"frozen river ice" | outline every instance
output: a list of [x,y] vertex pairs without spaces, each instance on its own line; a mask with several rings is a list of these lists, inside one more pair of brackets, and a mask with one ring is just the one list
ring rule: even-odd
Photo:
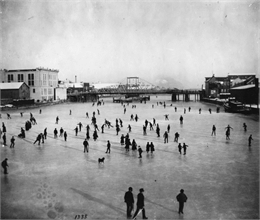
[[[110,98],[104,98],[105,105],[92,107],[92,103],[66,103],[41,108],[43,113],[39,115],[39,109],[26,109],[22,118],[19,110],[10,111],[12,119],[7,119],[5,112],[1,112],[2,116],[1,120],[7,126],[7,146],[1,146],[1,160],[8,158],[8,175],[4,175],[2,168],[1,175],[1,219],[74,219],[80,216],[89,219],[126,219],[126,207],[123,197],[129,186],[132,186],[135,200],[140,188],[144,188],[145,204],[146,212],[149,219],[259,219],[259,116],[225,113],[222,108],[220,113],[216,113],[216,105],[192,101],[188,102],[170,102],[170,96],[154,96],[145,103],[131,103],[127,106],[125,115],[121,104],[112,102]],[[110,120],[114,126],[116,117],[123,119],[123,127],[117,137],[115,128],[105,128],[104,134],[98,132],[99,137],[96,142],[92,140],[93,125],[90,130],[91,138],[89,142],[90,148],[89,153],[83,153],[83,143],[86,133],[85,125],[91,124],[92,111],[96,112],[97,123],[100,128],[105,119]],[[152,141],[155,146],[154,155],[143,152],[143,158],[139,159],[136,152],[125,152],[125,148],[120,145],[120,135],[128,133],[128,123],[133,127],[129,139],[135,139],[138,145],[145,151],[146,143]],[[155,131],[150,131],[148,125],[147,136],[143,135],[142,127],[145,120],[151,121],[155,118],[161,129],[161,137],[157,137]],[[30,111],[37,120],[37,125],[33,125],[32,129],[26,132],[25,140],[16,137],[30,116]],[[179,215],[176,197],[182,187],[185,191],[188,200],[184,208],[184,215]],[[173,142],[175,132],[180,132],[180,143],[184,142],[189,146],[186,155],[179,155],[177,143]],[[38,145],[33,143],[39,133],[43,132],[44,127],[48,127],[48,137],[44,144]],[[63,127],[68,134],[67,143],[60,137],[53,139],[53,129]],[[169,123],[171,127],[169,138],[169,143],[165,144],[162,136]],[[230,140],[226,140],[225,133],[225,128],[228,124],[232,127]],[[74,130],[80,121],[85,128],[76,136]],[[111,141],[111,154],[105,154],[107,140]],[[13,134],[16,140],[14,149],[10,149],[10,140]],[[137,114],[139,118],[138,122],[130,121],[130,114]],[[217,127],[216,136],[211,136],[211,131],[213,125]],[[253,137],[252,146],[248,147],[248,138],[251,133]],[[105,164],[98,164],[98,158],[105,157]],[[166,108],[156,103],[161,101],[166,101]],[[185,122],[180,126],[179,118],[182,114]],[[57,115],[60,119],[58,125],[54,123]],[[247,133],[243,129],[243,123],[247,123]],[[169,114],[169,120],[165,120],[164,114]],[[136,104],[137,108],[132,108],[132,104]],[[212,108],[212,115],[207,109]],[[86,118],[87,111],[91,118]],[[199,108],[203,110],[199,115]],[[173,111],[176,105],[177,112]],[[191,111],[187,112],[190,105]],[[187,111],[184,115],[184,107]],[[97,115],[97,109],[101,111]],[[72,115],[68,114],[72,109]]]

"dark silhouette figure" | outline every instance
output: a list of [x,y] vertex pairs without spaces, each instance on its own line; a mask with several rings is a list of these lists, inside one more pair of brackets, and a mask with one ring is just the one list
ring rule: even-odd
[[76,126],[75,130],[74,128],[75,132],[76,137],[78,133],[78,127]]
[[96,129],[93,133],[93,137],[94,141],[96,141],[98,137],[98,136]]
[[163,136],[164,138],[164,143],[168,143],[168,132],[166,130]]
[[8,166],[7,161],[9,159],[5,158],[6,159],[2,161],[2,164],[1,164],[4,170],[4,174],[8,174],[7,169]]
[[178,213],[181,214],[181,213],[184,214],[183,212],[184,204],[187,200],[188,199],[186,195],[184,194],[184,190],[182,189],[181,188],[180,192],[176,197],[176,198],[179,203],[179,209]]
[[47,128],[45,128],[44,131],[44,138],[47,139]]
[[107,142],[107,148],[106,153],[109,153],[110,155],[110,151],[111,145],[109,139]]
[[59,118],[57,115],[56,120],[56,124],[58,124]]
[[2,137],[3,141],[3,145],[6,146],[6,133],[4,133]]
[[247,131],[247,127],[246,123],[243,123],[243,127],[245,132]]
[[251,141],[253,140],[252,135],[253,134],[251,134],[248,139],[248,145],[251,146]]
[[64,135],[64,140],[67,141],[67,132],[65,130]]
[[134,199],[132,191],[133,190],[132,187],[129,187],[128,191],[125,193],[124,198],[124,202],[126,203],[127,207],[127,217],[130,218],[132,216],[131,213],[134,207]]
[[148,141],[146,147],[146,152],[149,153],[150,149],[150,145]]
[[188,145],[187,145],[184,143],[183,142],[183,147],[182,147],[184,151],[184,155],[186,155],[186,152]]
[[15,143],[15,139],[13,135],[10,141],[11,141],[11,143],[10,148],[14,148]]
[[226,130],[226,140],[230,140],[230,129],[234,129],[229,125],[225,128]]
[[54,130],[54,138],[55,138],[59,137],[57,136],[58,132],[56,128]]
[[34,145],[37,141],[39,146],[41,141],[42,136],[43,135],[39,134],[36,139],[34,143]]
[[178,144],[178,139],[180,135],[179,134],[177,131],[175,134],[174,142],[177,142]]
[[179,118],[180,121],[180,124],[183,124],[183,116],[180,116],[180,120]]
[[155,148],[152,141],[150,144],[150,148],[152,155],[155,150]]
[[84,150],[84,154],[87,150],[88,153],[88,148],[89,144],[86,138],[83,142]]
[[142,215],[143,219],[149,219],[146,216],[145,212],[144,203],[144,196],[143,194],[144,190],[142,187],[139,191],[139,194],[137,196],[137,206],[136,211],[133,217],[133,219],[137,216],[140,210],[142,210]]
[[143,151],[141,147],[139,145],[138,148],[139,158],[142,158],[142,153]]
[[182,147],[180,142],[178,145],[178,147],[179,153],[182,154]]
[[125,138],[123,134],[122,134],[120,138],[120,141],[121,145],[124,145],[124,140]]
[[214,124],[212,128],[212,132],[211,136],[214,136],[212,135],[216,136],[216,126]]

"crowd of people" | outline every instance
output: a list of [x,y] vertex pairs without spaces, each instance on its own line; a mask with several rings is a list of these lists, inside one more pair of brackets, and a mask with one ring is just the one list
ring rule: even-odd
[[[86,134],[82,141],[84,153],[90,153],[90,145],[97,141],[100,135],[104,134],[106,129],[115,129],[115,134],[117,137],[126,123],[120,118],[115,118],[115,124],[106,119],[104,122],[100,122],[97,117],[101,114],[99,109],[97,109],[97,113],[94,111],[90,122],[86,124]],[[130,136],[133,131],[133,127],[129,123],[127,127],[128,131],[126,134],[122,133],[118,139],[118,143],[125,148],[125,152],[133,151],[137,151],[141,160],[142,157],[143,149],[144,147],[147,154],[154,154],[155,150],[154,142],[149,141],[142,147],[136,143],[139,141],[134,138],[130,139]],[[186,155],[188,145],[185,143],[180,143],[179,140],[180,135],[178,131],[174,133],[174,139],[169,141],[169,136],[171,128],[170,124],[167,124],[166,130],[163,134],[163,140],[164,144],[170,144],[172,145],[177,144],[177,148],[180,154]],[[142,118],[145,121],[142,127],[143,131],[143,136],[147,136],[147,129],[149,125],[150,135],[153,135],[154,132],[160,140],[160,127],[159,123],[156,123],[156,118],[151,118],[150,120]],[[25,128],[21,127],[21,132],[16,136],[19,138],[26,139],[26,132],[33,128],[34,125],[37,125],[36,119],[32,113],[30,113],[30,118],[25,123]],[[142,210],[143,218],[147,218],[145,213],[144,204],[143,188],[141,188],[137,198],[137,207],[133,217],[134,219]],[[134,200],[131,194],[132,192],[132,187],[129,187],[129,191],[125,195],[125,201],[127,204],[127,217],[132,217],[131,213],[133,209]],[[53,139],[62,138],[66,141],[68,136],[67,132],[63,127],[59,127],[59,133],[57,127],[53,131]],[[44,144],[47,140],[47,126],[43,131],[36,136],[33,144],[39,143],[38,145]],[[183,206],[187,199],[183,189],[177,197],[177,201],[179,202],[179,214],[183,214]],[[7,135],[7,129],[3,121],[2,124],[2,129],[0,129],[0,137],[3,140],[2,145],[7,146],[6,133]],[[78,122],[74,130],[77,137],[79,132],[81,132],[84,126],[82,122]],[[130,113],[130,123],[138,122],[141,117],[136,114]],[[230,140],[230,134],[233,129],[229,124],[225,129],[226,131],[226,140]],[[112,152],[112,148],[110,140],[107,141],[105,154],[109,154]],[[8,165],[7,163],[8,157],[1,163],[4,170],[4,174],[8,174],[7,169]],[[13,134],[10,140],[10,148],[15,148],[15,138]],[[216,136],[217,127],[213,124],[211,136]],[[127,110],[127,104],[122,103],[123,113],[126,114]],[[248,144],[250,147],[253,139],[251,134],[248,139]],[[181,126],[184,122],[184,118],[182,114],[179,119]],[[55,125],[58,125],[60,120],[58,115],[55,120]],[[169,114],[163,115],[165,120],[169,122]],[[90,143],[89,144],[91,138],[90,131],[93,131],[92,137],[94,142]],[[7,112],[7,119],[12,120],[11,115]],[[247,131],[247,126],[245,122],[243,125],[244,131]],[[97,106],[105,103],[103,101],[98,101]],[[161,102],[159,104],[166,108],[166,104]],[[88,112],[86,112],[86,119],[90,118]],[[136,109],[136,105],[132,105],[132,109]],[[69,110],[69,115],[72,115],[72,110]],[[212,114],[212,109],[209,109],[209,113]],[[177,112],[177,106],[173,109]],[[184,108],[184,114],[186,114],[186,108]],[[20,113],[22,118],[25,114]],[[190,113],[191,109],[189,106],[188,110]],[[42,110],[40,109],[39,113],[42,114]],[[199,109],[199,114],[201,114],[201,109]],[[99,126],[102,128],[100,133]],[[95,106],[94,102],[91,106]],[[216,112],[220,112],[218,108]],[[134,132],[141,132],[140,130]]]

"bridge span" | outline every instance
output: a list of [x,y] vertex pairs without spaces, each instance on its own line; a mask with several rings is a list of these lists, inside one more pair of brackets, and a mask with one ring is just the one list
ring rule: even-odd
[[171,94],[171,101],[191,101],[190,96],[193,95],[195,96],[195,101],[202,99],[202,90],[194,90],[188,89],[184,90],[174,89],[167,89],[160,87],[152,85],[152,84],[140,79],[139,77],[127,77],[127,83],[120,83],[102,88],[98,89],[93,88],[92,90],[83,92],[76,92],[67,94],[68,98],[72,101],[97,101],[100,97],[105,96],[117,97],[118,96],[125,96],[126,99],[137,97],[135,100],[141,99],[150,95]]

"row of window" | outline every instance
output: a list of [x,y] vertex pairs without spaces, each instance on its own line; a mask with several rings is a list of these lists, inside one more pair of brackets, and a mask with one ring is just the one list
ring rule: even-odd
[[[48,82],[49,86],[53,86],[55,87],[57,86],[56,84],[56,80],[55,82],[56,76],[54,75],[49,75],[49,80]],[[32,73],[30,74],[28,74],[28,84],[29,86],[33,86],[35,85],[34,74]],[[47,75],[45,74],[43,74],[43,80],[41,80],[41,85],[46,86],[47,84]],[[24,74],[17,74],[18,80],[18,82],[24,82]],[[8,74],[7,77],[8,82],[13,82],[14,80],[14,75],[12,74]],[[55,81],[52,81],[53,79]],[[52,80],[50,80],[51,78]]]

